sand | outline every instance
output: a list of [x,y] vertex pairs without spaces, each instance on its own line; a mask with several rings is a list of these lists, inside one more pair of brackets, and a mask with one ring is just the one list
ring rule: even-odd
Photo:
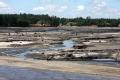
[[0,42],[0,48],[9,48],[9,46],[14,44],[19,45],[25,45],[33,43],[34,42],[26,41],[14,41],[12,42]]
[[101,65],[87,64],[79,64],[71,62],[59,61],[51,61],[41,60],[37,60],[29,59],[23,60],[20,58],[10,57],[6,57],[2,56],[1,58],[0,56],[0,65],[9,66],[11,66],[25,68],[39,69],[42,70],[40,69],[44,70],[59,71],[66,72],[79,73],[90,74],[101,75],[106,76],[104,75],[109,76],[119,76],[120,78],[120,68],[114,67],[110,67]]

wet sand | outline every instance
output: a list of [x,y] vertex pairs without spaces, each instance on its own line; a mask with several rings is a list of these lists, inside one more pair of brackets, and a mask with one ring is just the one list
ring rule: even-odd
[[105,66],[101,65],[89,64],[83,64],[63,61],[51,61],[41,60],[37,60],[29,59],[23,60],[20,58],[10,57],[6,57],[2,56],[4,57],[0,57],[0,65],[3,66],[3,65],[6,66],[18,67],[25,68],[29,68],[41,70],[41,69],[44,70],[59,71],[71,73],[72,71],[72,73],[76,73],[81,74],[79,73],[83,74],[81,73],[88,74],[92,74],[96,75],[97,73],[97,75],[110,76],[116,76],[120,77],[120,68],[114,67]]
[[0,66],[0,80],[119,80],[120,77],[103,76],[97,75],[81,74],[74,73],[60,72],[56,71],[44,70],[40,70],[24,68],[13,67],[7,66]]
[[[96,29],[90,28],[79,28],[74,28],[27,28],[21,29],[20,33],[16,33],[14,32],[16,28],[9,28],[4,30],[0,30],[0,40],[2,44],[0,46],[0,51],[2,56],[0,56],[0,80],[119,80],[120,76],[120,68],[119,66],[115,66],[101,65],[101,63],[95,62],[96,63],[87,62],[75,61],[58,61],[34,60],[33,58],[29,59],[27,58],[23,59],[25,53],[29,54],[31,53],[33,54],[38,52],[38,54],[42,52],[41,49],[52,49],[56,50],[61,50],[61,46],[64,50],[66,45],[67,49],[71,48],[76,43],[71,42],[71,40],[75,40],[78,44],[82,42],[83,44],[87,42],[87,44],[93,45],[95,46],[90,46],[85,50],[95,50],[99,49],[102,50],[106,48],[107,49],[120,49],[120,45],[119,40],[120,42],[120,35],[119,37],[120,32],[120,28],[111,29],[113,28],[108,29],[104,28],[94,28]],[[113,32],[118,32],[117,34],[113,34]],[[29,43],[27,42],[34,42],[34,44]],[[96,40],[96,37],[99,39],[101,40]],[[95,37],[95,40],[89,40],[90,39],[94,39]],[[112,34],[107,34],[109,32]],[[14,44],[13,41],[15,41],[16,42]],[[10,57],[10,56],[14,56],[15,57]],[[69,51],[69,50],[67,52],[71,53]],[[55,46],[58,45],[58,47]],[[49,50],[48,53],[50,53]],[[16,57],[19,56],[19,58]],[[10,36],[9,34],[10,31]],[[85,40],[88,39],[87,41]]]

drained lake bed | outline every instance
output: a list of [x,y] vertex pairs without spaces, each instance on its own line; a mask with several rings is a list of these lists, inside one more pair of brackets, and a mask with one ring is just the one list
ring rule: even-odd
[[[45,73],[43,77],[41,76],[37,77],[37,79],[44,79],[49,80],[60,79],[65,80],[70,78],[72,80],[78,80],[82,79],[86,80],[91,79],[89,80],[95,79],[100,80],[104,80],[109,79],[118,80],[117,76],[115,79],[115,75],[119,75],[119,71],[120,65],[119,60],[120,62],[120,54],[119,56],[120,50],[120,33],[120,29],[118,28],[80,28],[76,27],[74,28],[64,27],[66,28],[61,27],[57,28],[26,28],[24,29],[22,28],[16,33],[17,28],[6,28],[3,33],[3,28],[0,32],[0,57],[1,57],[0,61],[2,62],[0,67],[0,71],[9,70],[9,69],[12,71],[8,72],[6,71],[3,73],[7,75],[4,79],[2,73],[0,76],[2,76],[3,80],[5,79],[7,80],[7,78],[6,77],[11,78],[10,76],[11,76],[15,75],[9,73],[12,72],[16,73],[17,75],[15,79],[20,79],[20,77],[24,77],[24,79],[28,79],[31,80],[36,79],[35,75],[43,75],[43,73]],[[32,68],[33,70],[30,69],[31,72],[27,71],[26,67]],[[17,71],[22,73],[23,70],[23,75],[18,75]],[[113,77],[109,77],[106,75],[112,75],[110,74],[114,73]],[[8,67],[4,67],[3,65],[8,65]],[[24,76],[24,73],[27,73],[28,75]],[[33,69],[39,69],[38,72],[35,70]],[[46,70],[41,73],[42,69]],[[105,76],[100,75],[105,73]],[[54,72],[54,71],[59,71],[58,73]],[[32,76],[28,78],[31,74],[32,75],[34,76]],[[50,73],[49,72],[53,74],[49,75],[48,74]],[[69,78],[68,75],[72,75]],[[9,68],[10,65],[14,65],[10,67]],[[97,72],[98,70],[99,74],[95,72]],[[61,75],[59,76],[57,78],[57,75]],[[49,71],[49,70],[53,70],[53,71]],[[14,67],[17,66],[18,68]],[[52,76],[55,75],[56,73],[56,76]],[[94,67],[97,66],[96,68]],[[75,73],[70,73],[73,72]],[[47,77],[49,78],[44,78]]]

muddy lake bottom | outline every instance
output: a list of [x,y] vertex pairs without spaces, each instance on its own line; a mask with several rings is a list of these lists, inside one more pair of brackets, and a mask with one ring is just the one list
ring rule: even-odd
[[[113,34],[111,33],[115,34],[113,33],[118,33],[120,32],[120,28],[108,28],[110,27],[106,28],[83,28],[85,27],[80,28],[76,27],[77,28],[51,28],[53,27],[49,28],[27,28],[27,27],[23,29],[21,28],[1,28],[0,32],[2,33],[6,33],[10,32],[14,33],[14,31],[19,30],[19,31],[25,33],[23,32],[28,32],[28,34],[32,32],[37,32],[35,33],[39,32],[51,34],[52,33],[56,33],[55,35],[59,33],[57,32],[70,32],[69,35],[72,36],[70,35],[74,36],[71,34],[75,34],[74,37],[75,37],[77,33],[79,35],[80,33],[84,33],[80,36],[84,36],[82,35],[85,34],[85,36],[88,35],[88,37],[90,32],[90,35],[95,33],[96,34],[103,33],[107,34],[108,33]],[[71,40],[71,38],[68,39],[66,40],[67,39],[63,39],[62,44],[56,44],[52,45],[55,47],[41,48],[34,48],[30,46],[26,47],[14,48],[15,47],[11,48],[1,48],[0,51],[0,55],[3,56],[12,56],[23,59],[25,59],[29,58],[24,55],[31,53],[32,51],[37,52],[39,52],[47,50],[57,50],[71,48],[76,44],[78,44],[75,41]],[[104,65],[118,67],[120,66],[120,63],[115,61],[116,60],[110,59],[103,59],[105,60],[101,59],[103,60],[99,60],[83,61],[77,61],[75,62],[79,64],[80,63],[91,64]]]
[[[31,51],[36,51],[34,52],[39,51],[39,52],[42,51],[49,50],[46,48],[47,49],[33,48],[12,48],[14,49],[9,48],[7,49],[0,49],[2,55],[0,56],[10,56],[22,59],[24,60],[25,58],[25,60],[28,59],[33,59],[34,60],[34,58],[30,58],[24,55],[26,55],[31,53]],[[82,60],[84,61],[80,60],[75,60],[77,61],[72,60],[68,61],[69,60],[50,60],[53,61],[62,61],[65,62],[63,61],[70,62],[71,62],[79,64],[84,64],[82,65],[86,64],[101,65],[111,67],[115,67],[120,68],[120,62],[119,61],[117,62],[113,59],[95,59],[91,60],[84,60],[86,61]],[[40,59],[35,59],[35,60],[39,60]],[[59,47],[61,47],[60,45]]]
[[[93,49],[101,49],[101,50],[105,48],[112,49],[120,49],[120,42],[119,44],[120,36],[120,28],[80,28],[77,27],[73,28],[23,28],[25,29],[19,28],[1,28],[0,31],[0,56],[5,56],[17,58],[21,60],[28,60],[30,59],[39,61],[41,60],[28,57],[26,55],[34,53],[36,53],[38,54],[44,51],[55,51],[57,52],[63,50],[68,50],[72,48],[73,50],[73,46],[77,44],[83,44],[85,40],[85,43],[90,43],[90,46],[87,46],[86,50]],[[84,74],[76,72],[76,73],[67,72],[57,71],[46,70],[26,68],[17,67],[0,65],[0,80],[120,80],[120,77],[105,76],[88,74]],[[47,62],[55,62],[59,61],[64,63],[65,62],[78,64],[85,65],[93,65],[110,67],[115,68],[120,68],[120,63],[118,60],[116,63],[115,59],[107,58],[109,59],[96,59],[83,61],[81,60],[71,61],[73,60],[51,60]],[[96,36],[98,38],[99,38],[100,41],[96,41]],[[14,31],[19,30],[18,34]],[[95,39],[95,40],[89,40],[87,39],[92,39],[90,38]],[[46,61],[48,60],[43,60],[43,62]],[[30,45],[28,45],[29,41],[30,43]],[[31,43],[35,43],[36,44],[31,44]],[[105,34],[105,38],[104,36]],[[112,34],[112,38],[111,36]],[[43,40],[44,38],[44,42]]]
[[[40,48],[33,48],[29,47],[23,48],[25,47],[21,48],[10,48],[0,49],[1,54],[0,55],[3,56],[10,56],[23,59],[24,60],[25,59],[29,59],[29,57],[26,56],[26,55],[31,53],[32,51],[37,52],[39,52],[49,50],[54,50],[52,51],[62,49],[69,48],[74,47],[72,46],[76,43],[74,41],[70,40],[66,40],[62,42],[64,43],[62,44],[56,44],[56,46],[51,48],[42,48],[44,49]],[[113,59],[96,59],[92,60],[87,60],[85,61],[83,60],[84,61],[80,60],[74,61],[70,60],[72,61],[62,60],[55,60],[56,61],[63,61],[64,63],[64,61],[76,63],[81,64],[89,64],[98,65],[102,65],[112,67],[116,67],[120,68],[120,62],[117,62]],[[31,58],[31,59],[35,59],[33,58]],[[51,61],[55,61],[53,60],[51,60]]]
[[4,66],[0,66],[0,80],[119,80],[119,77],[111,77],[95,75],[83,74],[70,73],[64,72],[55,71],[45,70],[37,70],[33,69],[23,68]]

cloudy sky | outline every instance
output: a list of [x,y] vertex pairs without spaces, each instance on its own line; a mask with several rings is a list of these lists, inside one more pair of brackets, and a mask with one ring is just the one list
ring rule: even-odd
[[0,0],[0,12],[1,14],[8,13],[14,14],[15,13],[24,13],[41,14],[46,14],[53,15],[61,17],[71,17],[69,18],[78,17],[83,17],[90,16],[94,18],[120,18],[120,0]]

